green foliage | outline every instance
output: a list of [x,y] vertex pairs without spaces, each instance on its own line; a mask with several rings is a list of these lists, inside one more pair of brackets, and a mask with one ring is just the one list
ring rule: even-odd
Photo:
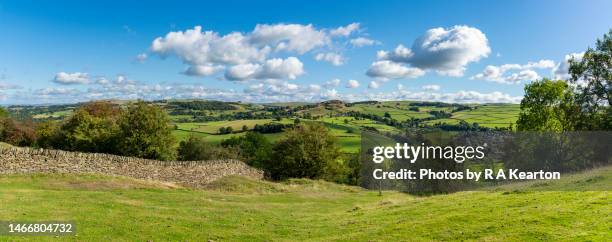
[[188,140],[180,142],[178,150],[178,160],[193,161],[207,160],[220,159],[235,159],[239,157],[233,149],[224,149],[220,147],[211,144],[198,137],[191,136]]
[[[65,150],[90,152],[109,153],[115,153],[118,127],[115,121],[115,117],[103,115],[102,113],[91,112],[84,108],[79,108],[60,128],[58,134],[54,137],[49,134],[45,134],[45,140],[41,141],[44,143],[51,142],[54,147]],[[51,132],[48,130],[41,130],[41,132]],[[51,127],[43,127],[46,129]]]
[[58,138],[59,130],[59,126],[56,121],[49,120],[39,123],[36,128],[36,131],[38,138],[36,143],[38,147],[45,148],[53,148],[57,146],[61,141],[59,136]]
[[520,105],[521,111],[517,123],[517,129],[520,131],[558,131],[573,130],[577,119],[576,115],[579,111],[578,107],[574,102],[574,95],[572,90],[565,81],[555,81],[545,79],[533,82],[525,86],[525,95]]
[[116,145],[118,128],[116,121],[121,114],[121,111],[117,105],[102,101],[97,101],[82,105],[62,124],[58,127],[53,121],[42,122],[36,130],[40,137],[38,143],[40,147],[50,148],[51,147],[64,150],[89,152],[108,153],[115,153],[118,148]]
[[226,127],[220,127],[219,130],[219,134],[229,134],[233,132],[233,128],[230,126]]
[[578,84],[576,101],[581,106],[582,116],[577,128],[591,130],[608,130],[612,129],[612,98],[612,29],[606,34],[602,38],[597,40],[595,49],[588,48],[580,61],[574,59],[570,60],[570,66],[569,71],[571,75],[570,81]]
[[272,151],[272,145],[265,136],[257,132],[249,132],[245,135],[240,137],[233,137],[229,139],[222,141],[221,146],[228,148],[233,148],[237,149],[240,159],[244,161],[248,164],[255,167],[263,168],[265,162],[269,161],[271,159]]
[[0,118],[5,118],[9,116],[9,114],[7,110],[5,108],[1,107],[0,108]]
[[291,178],[309,178],[313,179],[320,178],[331,178],[324,176],[337,172],[338,168],[336,167],[340,153],[339,149],[336,144],[336,138],[330,134],[325,126],[320,123],[310,123],[308,124],[301,124],[286,132],[285,137],[276,144],[273,148],[272,158],[264,164],[264,168],[270,178],[277,180]]
[[142,101],[140,101],[129,106],[127,110],[118,120],[119,132],[119,142],[120,152],[125,155],[151,159],[166,160],[174,159],[176,155],[175,145],[176,141],[171,132],[172,128],[169,124],[169,118],[165,111],[159,107],[154,105],[150,105]]

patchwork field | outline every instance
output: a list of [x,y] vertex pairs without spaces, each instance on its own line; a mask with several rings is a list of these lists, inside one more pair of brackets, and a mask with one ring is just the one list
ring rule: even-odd
[[299,179],[280,183],[251,180],[239,177],[228,177],[211,184],[204,191],[178,187],[171,184],[95,175],[20,175],[0,176],[0,216],[4,220],[71,220],[77,222],[77,237],[56,238],[52,237],[0,237],[0,240],[51,241],[62,239],[89,241],[169,241],[201,240],[226,241],[293,241],[297,240],[318,241],[470,240],[519,241],[549,240],[584,241],[609,241],[612,218],[611,194],[607,191],[558,191],[569,185],[585,190],[600,190],[612,182],[612,169],[608,167],[587,173],[576,175],[564,183],[524,183],[499,187],[488,191],[462,192],[453,194],[422,197],[387,191],[380,197],[377,192],[325,182]]
[[[173,124],[177,128],[172,132],[179,141],[187,140],[190,136],[201,137],[206,141],[215,144],[232,137],[244,135],[243,129],[252,130],[255,125],[262,125],[272,123],[291,124],[298,118],[306,122],[323,122],[337,138],[343,152],[352,153],[358,152],[360,144],[360,130],[367,129],[374,129],[383,133],[392,133],[401,132],[401,127],[391,125],[384,120],[392,120],[397,123],[406,122],[410,120],[421,120],[419,124],[433,126],[440,124],[457,125],[461,120],[470,124],[475,123],[482,127],[495,128],[507,128],[517,120],[520,109],[517,104],[455,104],[418,102],[412,101],[399,101],[346,103],[338,101],[331,101],[319,103],[289,103],[255,104],[233,103],[199,100],[179,100],[175,101],[155,103],[168,111]],[[16,115],[29,115],[35,122],[48,119],[61,120],[67,118],[73,112],[75,105],[39,107],[40,106],[8,108]],[[283,132],[263,134],[273,142],[283,137]],[[362,115],[373,115],[366,118],[346,116],[351,112],[356,112]],[[226,134],[220,134],[220,128],[232,127],[232,133]],[[435,117],[435,112],[442,112],[448,116]],[[125,105],[125,102],[115,101],[119,105]]]

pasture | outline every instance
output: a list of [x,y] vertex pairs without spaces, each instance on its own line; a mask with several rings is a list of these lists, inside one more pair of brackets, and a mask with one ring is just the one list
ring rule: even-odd
[[97,175],[0,175],[0,216],[5,220],[43,221],[48,220],[71,220],[77,222],[77,236],[60,238],[39,236],[17,237],[0,237],[0,240],[43,241],[67,240],[98,241],[102,240],[125,241],[180,241],[193,240],[234,241],[238,240],[259,241],[324,241],[339,240],[343,241],[452,240],[571,240],[605,241],[610,239],[609,226],[611,222],[610,192],[606,191],[556,191],[569,184],[580,186],[582,190],[610,185],[612,169],[606,167],[589,173],[576,175],[565,183],[548,182],[546,186],[534,183],[525,183],[503,186],[490,190],[421,197],[388,191],[379,196],[377,191],[319,181],[300,179],[278,183],[252,180],[240,177],[226,177],[211,184],[205,189],[200,190],[178,187],[172,184]]

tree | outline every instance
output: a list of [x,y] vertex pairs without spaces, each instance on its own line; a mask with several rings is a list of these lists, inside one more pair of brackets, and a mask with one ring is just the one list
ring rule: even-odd
[[232,137],[223,141],[222,141],[221,145],[227,148],[238,148],[239,157],[248,164],[255,167],[262,168],[264,162],[270,160],[272,152],[272,145],[265,136],[257,132],[247,132],[246,135],[239,137]]
[[242,131],[246,132],[247,130],[248,132],[248,126],[247,125],[243,125],[242,127]]
[[[49,146],[60,149],[74,151],[109,153],[118,153],[117,140],[118,128],[117,121],[121,114],[121,109],[116,105],[109,102],[101,101],[97,101],[84,104],[80,107],[57,129],[49,130],[52,128],[46,124],[41,127],[38,132],[42,135],[40,145],[44,147]],[[55,134],[49,133],[55,131]]]
[[21,146],[32,146],[35,142],[37,138],[33,125],[30,121],[26,122],[20,122],[11,118],[5,118],[1,120],[0,135],[0,140],[14,145]]
[[134,156],[143,158],[163,160],[170,160],[175,158],[176,152],[174,149],[176,141],[171,133],[172,129],[170,125],[170,121],[166,112],[156,105],[149,105],[141,100],[128,107],[127,111],[122,115],[118,121],[120,138],[119,145],[121,153],[128,156]]
[[299,124],[285,133],[285,137],[281,140],[277,142],[273,149],[272,158],[263,165],[264,169],[269,177],[276,180],[290,178],[294,177],[299,178],[322,178],[330,168],[336,168],[340,154],[336,141],[336,138],[330,134],[325,126],[321,123]]
[[533,82],[525,86],[525,95],[521,102],[520,107],[521,111],[517,123],[517,130],[522,131],[532,130],[539,131],[560,131],[573,130],[578,119],[576,114],[579,113],[579,108],[574,102],[574,95],[571,87],[564,81],[554,81],[547,79]]
[[580,105],[583,116],[579,125],[581,129],[603,129],[608,130],[612,129],[612,113],[611,109],[612,105],[612,29],[610,29],[608,33],[604,34],[603,38],[597,40],[595,49],[588,48],[581,60],[571,59],[570,62],[569,72],[571,75],[570,81],[577,85],[577,103]]
[[53,142],[53,146],[60,149],[74,151],[109,153],[115,153],[116,149],[116,141],[118,129],[115,119],[108,116],[95,116],[90,113],[85,108],[80,108],[63,124],[61,126],[59,130],[57,142]]

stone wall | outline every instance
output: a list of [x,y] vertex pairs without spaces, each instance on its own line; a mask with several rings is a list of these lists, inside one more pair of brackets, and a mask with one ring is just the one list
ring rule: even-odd
[[231,160],[201,161],[161,161],[119,156],[106,154],[70,152],[57,150],[22,148],[12,147],[10,148],[0,148],[0,174],[47,173],[93,173],[125,176],[140,179],[146,179],[170,182],[192,187],[200,187],[224,176],[235,175],[247,176],[257,179],[263,179],[263,171],[250,167],[241,161]]

